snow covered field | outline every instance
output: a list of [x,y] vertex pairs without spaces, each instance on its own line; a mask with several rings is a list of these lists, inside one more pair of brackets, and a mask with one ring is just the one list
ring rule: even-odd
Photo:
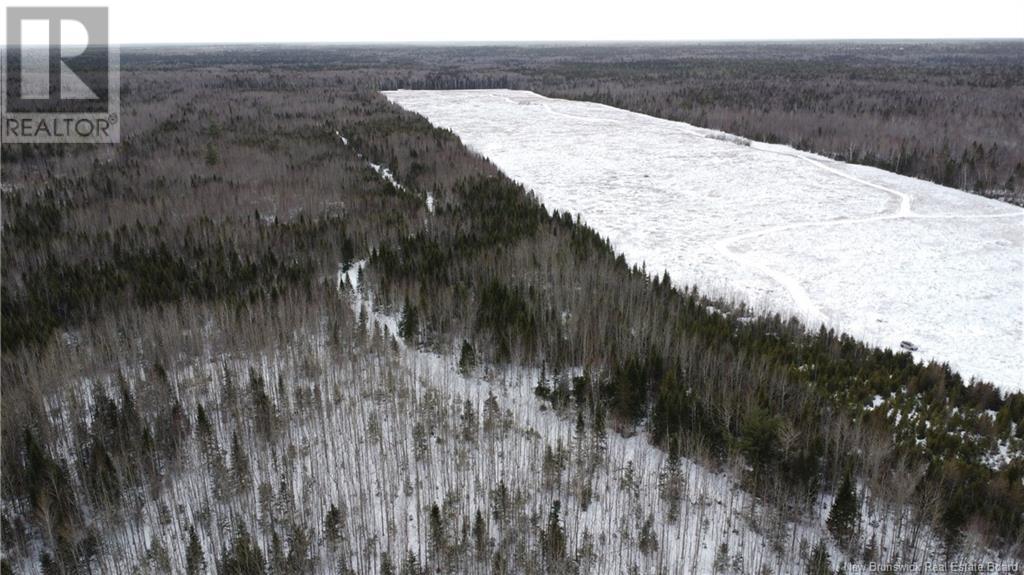
[[505,173],[534,191],[549,209],[578,213],[632,263],[645,263],[650,272],[668,271],[675,282],[697,285],[704,292],[741,299],[757,308],[794,314],[813,325],[823,322],[870,343],[894,348],[907,339],[920,347],[917,358],[945,360],[967,377],[979,377],[1007,389],[1024,389],[1024,209],[931,183],[867,167],[846,164],[783,146],[759,143],[678,122],[667,121],[598,104],[551,99],[530,92],[501,90],[445,91],[402,91],[385,92],[390,100],[457,134],[466,144],[498,165]]

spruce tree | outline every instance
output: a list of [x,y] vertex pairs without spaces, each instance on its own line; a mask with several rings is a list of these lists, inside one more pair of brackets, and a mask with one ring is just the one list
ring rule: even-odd
[[484,559],[487,551],[488,541],[488,533],[486,524],[482,512],[478,509],[475,516],[472,534],[473,534],[476,554],[478,559]]
[[188,538],[188,542],[186,552],[186,573],[189,575],[198,575],[205,572],[206,568],[206,562],[202,547],[195,529],[194,525],[189,527]]
[[416,336],[419,330],[419,321],[417,308],[406,299],[399,325],[399,334],[401,338],[409,344],[414,344]]
[[465,441],[472,442],[476,440],[479,421],[473,404],[469,399],[465,399],[463,407],[462,422],[462,436]]
[[552,503],[548,518],[547,526],[542,535],[543,546],[545,558],[549,564],[558,562],[564,557],[566,541],[560,518],[560,501],[557,500]]
[[483,424],[485,432],[492,433],[499,428],[501,421],[501,410],[496,398],[493,393],[489,393],[488,399],[484,401],[484,422]]
[[324,524],[324,532],[328,542],[332,545],[336,545],[342,540],[345,520],[341,511],[336,505],[332,504],[329,509],[325,517]]
[[852,535],[859,519],[859,510],[857,504],[857,497],[852,483],[851,474],[847,472],[840,487],[827,520],[827,527],[834,537],[841,543],[846,543]]
[[237,488],[241,491],[248,487],[250,480],[250,472],[248,459],[243,448],[239,437],[237,431],[232,436],[231,456],[232,472]]
[[469,377],[476,365],[476,354],[474,348],[468,341],[464,340],[461,349],[459,363],[459,369],[462,375]]
[[669,439],[669,452],[666,464],[659,479],[659,495],[668,505],[668,519],[670,523],[674,523],[678,520],[680,511],[682,494],[685,486],[679,454],[678,439],[674,436]]
[[503,480],[491,491],[491,498],[492,515],[495,521],[500,527],[510,514],[511,499],[509,491]]
[[429,516],[429,534],[432,553],[431,558],[436,565],[441,565],[447,545],[446,540],[444,522],[440,509],[436,503],[432,505]]
[[231,575],[253,575],[265,573],[266,565],[262,552],[259,547],[251,537],[243,524],[239,524],[237,533],[231,548],[225,550],[218,571]]

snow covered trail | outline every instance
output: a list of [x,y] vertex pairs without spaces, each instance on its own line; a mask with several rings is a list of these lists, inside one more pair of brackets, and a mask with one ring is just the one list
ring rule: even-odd
[[653,273],[669,272],[676,283],[695,285],[710,294],[743,301],[759,309],[796,315],[810,325],[825,324],[872,344],[894,348],[907,339],[918,345],[917,359],[947,361],[966,377],[980,377],[1008,389],[1024,389],[1024,209],[949,188],[865,166],[847,164],[781,145],[753,142],[726,133],[621,110],[602,104],[554,99],[523,91],[483,90],[475,91],[386,91],[388,99],[456,133],[465,143],[536,193],[548,208],[577,213],[633,264],[644,264]]
[[[368,166],[384,180],[399,190],[414,195],[419,195],[409,189],[395,178],[393,172],[386,166],[365,159],[361,153],[357,153],[358,158],[365,160]],[[431,192],[425,192],[424,199],[428,213],[434,213],[434,198]],[[338,131],[334,131],[335,136],[345,148],[349,146],[349,140]]]

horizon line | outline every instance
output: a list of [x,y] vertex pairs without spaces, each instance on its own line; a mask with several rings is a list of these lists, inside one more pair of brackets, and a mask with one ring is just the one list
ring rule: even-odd
[[[450,46],[513,46],[536,45],[646,45],[701,44],[736,44],[775,43],[779,44],[822,43],[881,43],[885,42],[902,43],[981,42],[1024,42],[1024,36],[1018,37],[869,37],[847,38],[732,38],[706,39],[642,39],[600,40],[376,40],[340,41],[249,41],[191,41],[106,43],[108,47],[126,48],[165,47],[200,47],[291,46],[351,46],[355,47],[404,46],[431,46],[435,47]],[[21,48],[48,48],[50,44],[22,44]],[[7,42],[0,44],[1,49],[11,49]],[[72,48],[77,44],[63,44]]]

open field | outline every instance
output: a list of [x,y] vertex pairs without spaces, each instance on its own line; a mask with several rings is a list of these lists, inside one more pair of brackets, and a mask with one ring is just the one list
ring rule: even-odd
[[633,263],[718,295],[736,296],[756,307],[794,315],[812,325],[823,323],[873,344],[894,348],[907,339],[920,347],[915,357],[947,361],[966,376],[988,380],[1010,390],[1022,387],[1024,313],[1024,209],[878,169],[849,165],[780,145],[763,144],[717,132],[590,103],[550,99],[524,91],[476,90],[472,91],[388,91],[391,100],[456,133],[467,144],[535,192],[548,208],[578,213]]

